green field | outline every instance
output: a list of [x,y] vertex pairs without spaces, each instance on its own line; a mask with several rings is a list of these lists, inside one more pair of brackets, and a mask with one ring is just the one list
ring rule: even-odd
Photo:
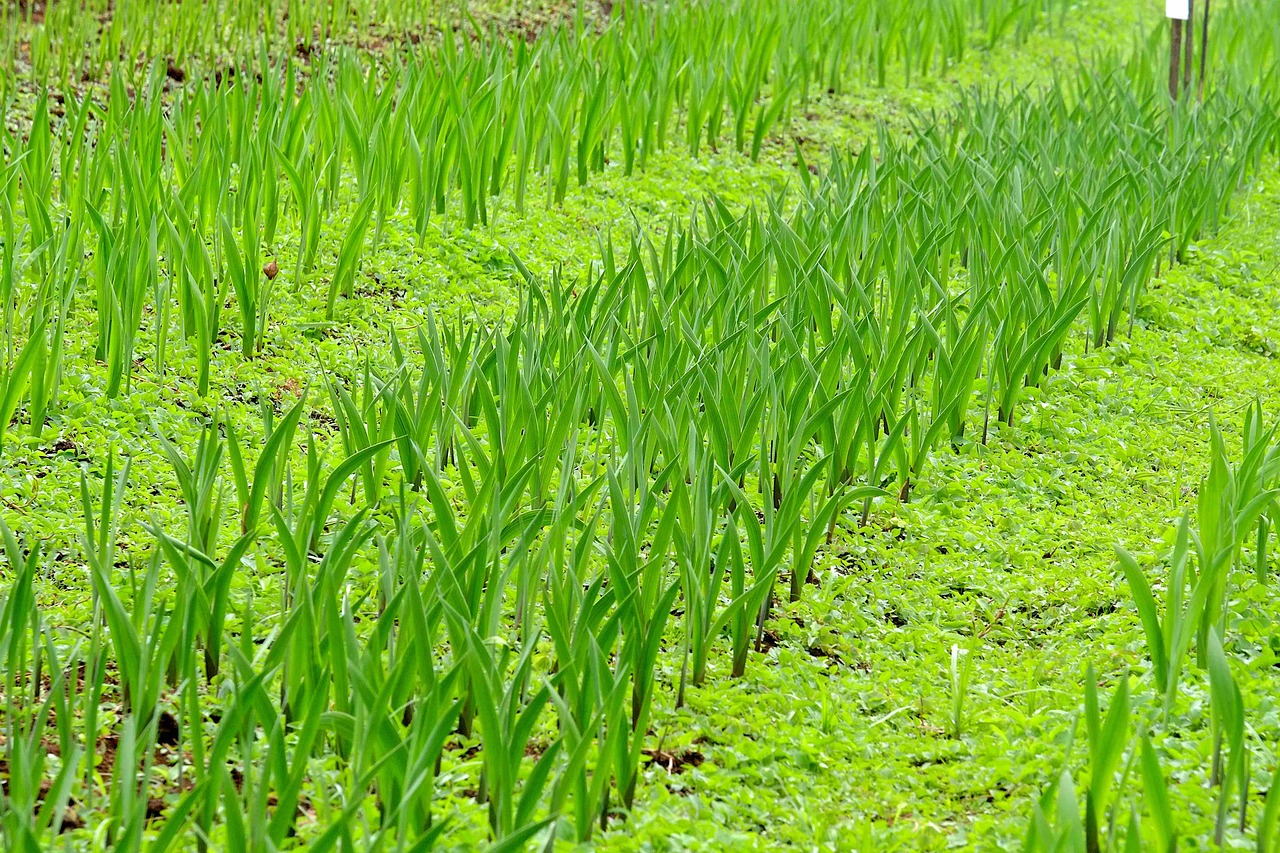
[[1216,0],[1203,59],[1199,7],[1185,91],[1169,98],[1169,26],[1155,0],[433,0],[144,0],[0,0],[0,827],[0,850],[773,850],[1280,851],[1280,604],[1275,583],[1280,481],[1280,1]]

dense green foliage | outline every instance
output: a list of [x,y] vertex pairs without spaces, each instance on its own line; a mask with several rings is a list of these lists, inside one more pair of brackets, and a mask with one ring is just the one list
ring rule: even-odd
[[[1280,133],[1276,2],[1239,2],[1216,9],[1207,88],[1170,103],[1153,21],[1133,41],[1105,15],[1054,2],[634,2],[590,9],[519,10],[392,3],[179,3],[6,5],[0,225],[2,545],[0,830],[6,849],[466,849],[1014,846],[1036,851],[1172,849],[1176,839],[1273,848],[1280,816],[1273,667],[1279,651],[1270,572],[1280,515],[1280,446],[1274,426],[1274,270],[1239,255],[1280,223],[1272,201]],[[1046,66],[1003,85],[957,87],[1040,51]],[[1086,39],[1096,50],[1068,71],[1056,59]],[[882,98],[867,117],[842,114],[870,92]]]

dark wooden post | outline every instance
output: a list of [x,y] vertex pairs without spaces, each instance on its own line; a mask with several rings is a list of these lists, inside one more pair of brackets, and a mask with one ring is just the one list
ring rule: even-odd
[[1185,53],[1183,65],[1183,91],[1189,92],[1193,77],[1194,18],[1195,20],[1194,7],[1195,0],[1189,0],[1188,9],[1188,15],[1184,31]]
[[1204,6],[1201,43],[1199,76],[1197,97],[1199,101],[1203,101],[1203,95],[1205,79],[1208,47],[1209,25],[1210,0],[1204,0]]
[[1171,99],[1176,100],[1178,95],[1180,77],[1179,68],[1181,53],[1181,45],[1183,26],[1183,21],[1174,17],[1171,21],[1171,47],[1169,77],[1169,91]]

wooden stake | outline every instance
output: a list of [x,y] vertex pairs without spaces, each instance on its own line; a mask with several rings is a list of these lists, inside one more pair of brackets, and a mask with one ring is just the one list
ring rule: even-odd
[[1184,33],[1185,53],[1183,72],[1183,91],[1190,91],[1193,75],[1194,18],[1194,6],[1195,0],[1189,0],[1188,15]]
[[1183,25],[1182,19],[1171,19],[1171,50],[1169,76],[1169,91],[1171,99],[1177,101],[1180,81],[1179,67],[1181,56],[1181,45]]
[[1208,48],[1210,0],[1204,0],[1204,7],[1201,44],[1199,77],[1197,99],[1202,103],[1203,97],[1206,69],[1206,64]]

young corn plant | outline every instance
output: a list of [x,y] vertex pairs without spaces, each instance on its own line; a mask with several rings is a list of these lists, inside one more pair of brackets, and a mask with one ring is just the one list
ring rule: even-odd
[[1128,672],[1118,682],[1104,718],[1099,707],[1096,675],[1091,663],[1085,673],[1085,707],[1084,711],[1090,766],[1089,780],[1085,805],[1085,822],[1086,838],[1090,849],[1100,849],[1102,835],[1112,839],[1118,817],[1116,800],[1110,797],[1116,771],[1130,743],[1130,720],[1131,708]]
[[371,193],[361,200],[350,219],[339,249],[337,265],[329,284],[326,305],[326,320],[333,321],[337,297],[340,294],[349,298],[353,295],[354,283],[377,196]]
[[225,277],[215,276],[213,261],[200,229],[191,224],[191,216],[178,194],[173,194],[165,214],[167,238],[165,252],[169,274],[172,278],[171,291],[176,293],[184,337],[190,341],[198,363],[197,388],[200,397],[207,397],[210,389],[210,375],[213,347],[220,331],[221,313],[225,299]]
[[285,507],[285,485],[289,477],[289,461],[299,421],[306,409],[308,397],[305,390],[296,402],[276,422],[274,411],[269,403],[264,402],[262,410],[263,430],[263,445],[252,471],[248,467],[238,434],[231,420],[226,421],[227,453],[233,476],[243,535],[256,532],[265,509],[269,507],[282,512]]
[[1171,713],[1192,641],[1197,636],[1211,585],[1204,570],[1197,572],[1190,566],[1190,520],[1185,515],[1178,525],[1175,544],[1171,553],[1169,573],[1165,583],[1165,599],[1162,608],[1158,605],[1146,576],[1132,555],[1120,548],[1117,554],[1142,624],[1152,665],[1152,673],[1162,699],[1164,716],[1167,721]]
[[182,451],[157,431],[157,436],[163,450],[174,470],[187,512],[187,544],[206,554],[214,554],[222,520],[225,495],[224,483],[219,473],[226,442],[220,433],[218,419],[207,420],[202,428],[194,453],[190,460],[184,459]]
[[1256,845],[1258,853],[1272,853],[1276,848],[1275,840],[1280,832],[1280,770],[1272,773],[1264,803],[1263,813],[1260,818],[1256,834]]
[[[0,371],[0,449],[2,449],[5,433],[17,410],[25,398],[39,368],[39,381],[44,381],[45,377],[42,363],[46,344],[44,327],[42,323],[33,327],[27,341],[23,346],[12,363]],[[37,415],[33,406],[33,418]]]
[[1220,633],[1225,631],[1230,592],[1242,547],[1252,534],[1262,515],[1275,505],[1280,492],[1275,486],[1280,470],[1280,454],[1275,443],[1276,427],[1263,428],[1260,408],[1251,408],[1246,417],[1244,454],[1239,466],[1231,466],[1223,437],[1214,419],[1210,419],[1211,453],[1210,472],[1202,484],[1197,499],[1197,534],[1195,543],[1202,575],[1209,583],[1197,637],[1197,656],[1199,664],[1204,665],[1210,628],[1216,626]]
[[959,739],[966,729],[965,705],[968,700],[975,652],[972,648],[963,649],[957,644],[953,644],[950,651],[949,675],[950,679],[950,715],[948,721],[948,734],[953,738]]
[[[612,738],[615,785],[623,807],[630,810],[635,800],[643,744],[652,712],[655,684],[655,670],[665,627],[680,589],[679,581],[668,583],[664,571],[674,523],[674,503],[661,504],[662,482],[630,492],[620,479],[617,468],[607,470],[607,497],[610,510],[610,535],[606,550],[609,584],[613,588],[622,636],[617,660],[630,671],[631,689],[630,713],[626,731]],[[608,806],[601,808],[602,827],[608,821]],[[656,515],[658,521],[651,538],[647,535]],[[647,553],[642,553],[642,541],[651,541]]]
[[566,761],[551,790],[550,814],[571,814],[577,839],[587,842],[597,821],[606,820],[613,756],[630,732],[630,709],[627,702],[630,685],[630,664],[622,662],[609,666],[621,632],[618,618],[603,572],[584,583],[603,508],[599,507],[575,541],[568,539],[574,521],[558,499],[555,519],[549,528],[544,552],[549,572],[543,595],[546,629],[554,647],[556,659],[549,698],[556,711]]
[[[1071,770],[1064,768],[1055,784],[1048,787],[1034,803],[1023,849],[1031,853],[1048,853],[1052,851],[1075,851],[1079,853],[1116,849],[1118,814],[1129,769],[1124,756],[1130,752],[1130,719],[1131,707],[1127,673],[1117,686],[1105,715],[1100,712],[1095,674],[1091,664],[1086,671],[1084,712],[1089,754],[1089,769],[1083,814]],[[1162,827],[1169,814],[1167,796],[1158,761],[1144,736],[1143,774],[1146,791],[1157,824]],[[1142,833],[1134,814],[1127,825],[1125,850],[1142,849]],[[1114,777],[1123,764],[1125,769],[1118,787]],[[1073,727],[1067,750],[1069,760],[1075,733]],[[1173,849],[1170,845],[1157,849]]]
[[1215,843],[1222,846],[1228,824],[1233,786],[1239,802],[1239,820],[1242,828],[1247,818],[1249,758],[1245,742],[1246,719],[1243,701],[1222,646],[1221,640],[1215,627],[1209,631],[1207,656],[1210,687],[1210,697],[1213,720],[1213,758],[1211,783],[1216,783],[1219,788],[1214,837]]
[[270,278],[260,271],[260,226],[257,216],[257,205],[253,195],[252,171],[247,171],[244,184],[239,192],[249,194],[250,198],[244,201],[241,239],[237,240],[234,226],[224,213],[221,217],[222,256],[225,266],[223,274],[230,283],[239,307],[241,322],[241,350],[246,359],[261,349],[265,338],[270,282]]
[[[60,831],[68,814],[83,750],[74,733],[72,708],[76,687],[65,678],[81,658],[79,643],[61,654],[57,642],[39,614],[33,583],[43,558],[38,543],[27,548],[1,519],[0,533],[12,583],[0,598],[0,656],[6,667],[2,724],[5,736],[6,783],[0,801],[0,835],[12,849],[38,849],[50,831]],[[50,782],[47,777],[50,751],[44,741],[50,728],[56,728],[61,763]],[[47,688],[42,685],[42,671],[47,668],[51,678]]]
[[49,412],[55,409],[64,371],[64,360],[69,314],[78,285],[83,261],[79,229],[72,223],[63,232],[48,277],[37,291],[30,311],[29,336],[40,339],[30,367],[29,407],[31,435],[39,439],[43,434]]
[[128,608],[119,596],[111,577],[113,541],[119,522],[119,513],[130,467],[127,459],[113,483],[114,455],[108,457],[104,478],[104,489],[96,519],[87,474],[82,473],[81,486],[86,529],[83,540],[96,607],[100,608],[120,672],[125,703],[142,733],[151,727],[158,712],[159,693],[182,635],[182,628],[187,612],[185,599],[178,597],[171,608],[159,597],[159,560],[152,559],[139,587],[135,566],[130,568],[130,582],[133,598]]
[[366,461],[360,473],[367,505],[371,507],[378,505],[384,486],[393,442],[400,438],[395,431],[401,426],[386,405],[388,400],[395,401],[390,395],[390,383],[377,376],[370,359],[365,359],[359,388],[360,402],[356,402],[343,385],[327,377],[331,401],[344,449],[349,456],[376,444],[383,448]]

